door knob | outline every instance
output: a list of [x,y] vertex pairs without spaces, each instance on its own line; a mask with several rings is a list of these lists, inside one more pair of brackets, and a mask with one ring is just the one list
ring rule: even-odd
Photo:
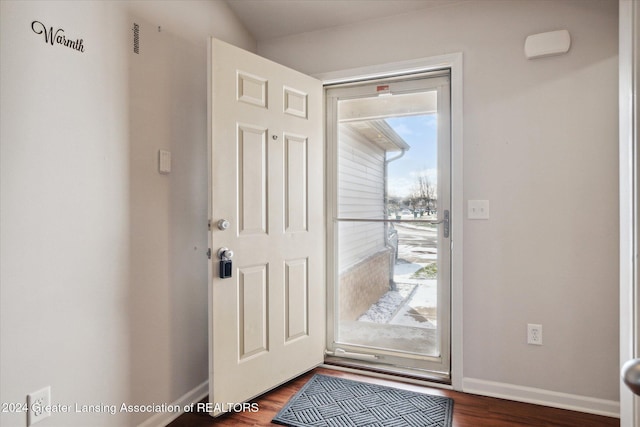
[[219,258],[222,260],[229,260],[233,257],[234,253],[233,251],[225,247],[223,247],[219,249],[217,253]]
[[220,230],[225,230],[229,228],[230,224],[230,222],[229,221],[225,219],[222,219],[217,222],[217,226],[219,229]]
[[634,359],[628,361],[623,365],[622,370],[622,374],[623,380],[629,389],[636,395],[640,395],[640,359]]

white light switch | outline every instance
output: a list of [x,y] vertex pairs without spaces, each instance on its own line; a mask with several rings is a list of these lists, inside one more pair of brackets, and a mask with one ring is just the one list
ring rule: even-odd
[[163,150],[159,150],[159,173],[164,174],[169,174],[171,171],[171,153],[168,151]]
[[468,200],[468,219],[489,219],[489,200]]

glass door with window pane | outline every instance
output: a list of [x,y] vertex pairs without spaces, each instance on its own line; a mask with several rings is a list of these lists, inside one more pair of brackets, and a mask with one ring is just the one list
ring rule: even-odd
[[327,117],[331,167],[329,227],[332,251],[329,257],[330,283],[328,345],[330,354],[348,361],[356,361],[383,369],[409,371],[418,374],[448,378],[450,362],[450,158],[449,79],[447,71],[426,76],[410,77],[327,88]]

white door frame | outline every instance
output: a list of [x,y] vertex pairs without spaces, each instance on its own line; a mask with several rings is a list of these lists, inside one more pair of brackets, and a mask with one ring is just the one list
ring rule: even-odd
[[451,373],[452,385],[455,390],[462,390],[463,368],[463,252],[463,221],[464,217],[463,200],[463,127],[462,123],[463,109],[463,80],[462,76],[463,64],[463,58],[462,53],[454,53],[444,55],[399,62],[369,66],[313,75],[326,85],[382,78],[405,74],[424,72],[447,68],[451,69],[451,163],[452,167],[451,178],[452,197],[451,202],[451,243],[452,247],[451,256]]
[[[619,0],[619,124],[620,224],[620,366],[629,360],[640,357],[639,324],[640,309],[638,275],[638,246],[639,234],[638,214],[640,191],[638,184],[639,165],[638,154],[638,136],[639,108],[638,103],[639,65],[640,9],[640,3],[633,0]],[[632,392],[620,380],[620,407],[621,427],[630,427],[640,425],[640,398],[635,398]]]

